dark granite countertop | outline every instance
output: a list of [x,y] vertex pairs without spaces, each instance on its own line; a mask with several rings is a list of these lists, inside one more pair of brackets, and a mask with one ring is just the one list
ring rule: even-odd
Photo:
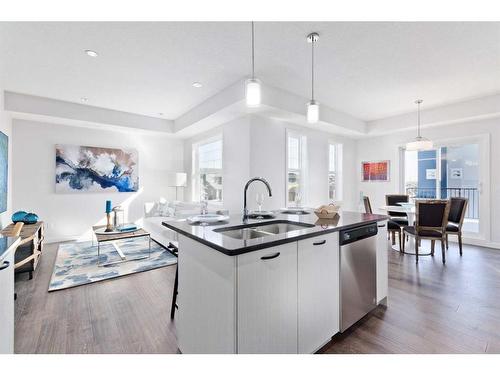
[[2,235],[0,235],[0,268],[2,265],[4,260],[9,254],[17,245],[20,240],[20,237],[6,237]]
[[232,256],[279,245],[286,243],[342,230],[356,227],[364,224],[387,220],[387,216],[383,215],[359,213],[357,212],[343,211],[333,219],[329,220],[319,220],[313,212],[307,215],[295,215],[281,214],[277,213],[275,218],[263,220],[254,220],[250,219],[247,224],[256,224],[281,220],[296,222],[314,225],[313,227],[309,227],[294,231],[245,240],[241,239],[236,239],[214,231],[223,228],[244,225],[241,215],[232,215],[228,221],[214,225],[203,226],[190,224],[184,219],[180,219],[176,221],[168,221],[161,223],[166,227],[223,253]]

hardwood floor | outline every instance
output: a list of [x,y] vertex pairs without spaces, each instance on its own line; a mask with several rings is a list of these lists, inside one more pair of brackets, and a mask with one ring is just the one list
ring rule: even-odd
[[[452,242],[447,253],[447,263],[443,267],[439,253],[434,258],[422,256],[417,267],[414,257],[389,250],[389,305],[387,309],[380,307],[345,333],[337,336],[319,352],[328,353],[500,353],[500,250],[464,246],[464,255],[460,259],[457,246]],[[173,266],[48,294],[47,289],[54,262],[57,245],[47,245],[33,280],[28,280],[26,275],[19,276],[15,286],[19,297],[16,303],[16,353],[177,353],[175,326],[170,320],[169,311],[175,270]]]
[[16,285],[18,296],[16,303],[15,353],[177,353],[175,326],[170,320],[170,302],[175,273],[175,265],[159,269],[55,292],[47,293],[57,248],[57,244],[46,245],[39,265],[32,280],[27,280],[27,275],[19,275]]

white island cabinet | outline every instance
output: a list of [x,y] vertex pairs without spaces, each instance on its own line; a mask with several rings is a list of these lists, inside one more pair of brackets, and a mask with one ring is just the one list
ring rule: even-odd
[[297,243],[293,242],[273,247],[243,254],[237,256],[237,266],[238,280],[237,285],[238,307],[238,353],[297,353]]
[[332,336],[339,331],[339,239],[338,232],[298,241],[298,353],[313,353],[330,341]]
[[[330,340],[339,330],[340,318],[340,281],[339,232],[331,232],[233,256],[225,254],[200,242],[179,234],[179,258],[178,271],[179,289],[176,322],[179,350],[184,353],[314,353]],[[387,295],[387,243],[385,227],[380,227],[377,254],[381,258],[377,263],[377,299],[381,302]]]

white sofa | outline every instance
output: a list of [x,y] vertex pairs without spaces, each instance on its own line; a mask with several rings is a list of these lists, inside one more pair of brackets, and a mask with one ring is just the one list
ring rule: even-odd
[[200,203],[181,202],[179,201],[169,202],[162,200],[158,202],[146,202],[144,205],[144,216],[142,225],[144,229],[150,233],[152,239],[166,247],[172,242],[175,246],[177,242],[176,233],[162,225],[162,222],[167,221],[171,221],[186,218],[200,213],[201,207]]

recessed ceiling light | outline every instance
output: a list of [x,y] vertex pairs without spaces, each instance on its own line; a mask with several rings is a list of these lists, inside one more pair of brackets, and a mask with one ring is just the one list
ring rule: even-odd
[[85,52],[88,56],[93,57],[97,57],[98,55],[99,54],[95,51],[87,49],[86,51],[85,49]]
[[198,82],[195,82],[191,85],[196,88],[201,88],[203,87],[202,83]]
[[88,102],[88,98],[86,97],[81,97],[81,101],[85,103]]

